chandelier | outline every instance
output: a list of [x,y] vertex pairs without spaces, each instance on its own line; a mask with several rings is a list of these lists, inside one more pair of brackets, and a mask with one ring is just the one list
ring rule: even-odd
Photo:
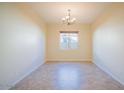
[[71,18],[71,13],[70,15],[71,10],[69,8],[68,10],[67,17],[66,15],[63,19],[62,17],[62,22],[68,25],[69,25],[73,24],[76,20],[76,18]]

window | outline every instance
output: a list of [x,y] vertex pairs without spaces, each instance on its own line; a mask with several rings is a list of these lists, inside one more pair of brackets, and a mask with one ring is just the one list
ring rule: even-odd
[[64,31],[60,31],[60,45],[61,49],[74,49],[78,48],[78,32],[76,31],[66,31],[68,32]]

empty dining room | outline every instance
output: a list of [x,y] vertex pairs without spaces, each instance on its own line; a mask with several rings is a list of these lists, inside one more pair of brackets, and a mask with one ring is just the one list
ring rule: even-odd
[[124,3],[114,2],[0,2],[0,90],[124,90]]

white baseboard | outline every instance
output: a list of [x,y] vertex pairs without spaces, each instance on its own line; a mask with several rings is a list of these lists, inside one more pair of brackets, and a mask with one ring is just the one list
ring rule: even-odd
[[105,67],[103,65],[97,64],[97,63],[93,61],[93,63],[103,71],[110,75],[113,79],[117,81],[121,84],[124,85],[124,82],[119,79],[116,75],[111,72]]
[[10,86],[5,86],[7,85],[1,87],[0,85],[0,90],[7,90],[11,88]]
[[87,61],[91,62],[93,60],[91,59],[48,59],[45,61]]
[[41,62],[41,64],[40,64],[37,66],[36,66],[26,73],[21,77],[17,80],[14,81],[11,85],[7,86],[7,85],[3,87],[0,88],[0,90],[7,90],[14,86],[19,82],[29,75],[31,73],[41,66],[41,65],[45,63],[46,62]]

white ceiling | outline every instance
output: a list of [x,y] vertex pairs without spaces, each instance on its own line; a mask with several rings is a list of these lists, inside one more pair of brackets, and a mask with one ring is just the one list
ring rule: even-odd
[[38,14],[43,18],[41,19],[44,19],[46,23],[59,23],[61,22],[61,18],[66,16],[67,12],[67,9],[71,9],[71,16],[76,18],[77,19],[76,22],[79,23],[89,24],[95,21],[107,8],[111,3],[27,3],[28,7],[29,5],[31,9],[32,8],[33,11]]

